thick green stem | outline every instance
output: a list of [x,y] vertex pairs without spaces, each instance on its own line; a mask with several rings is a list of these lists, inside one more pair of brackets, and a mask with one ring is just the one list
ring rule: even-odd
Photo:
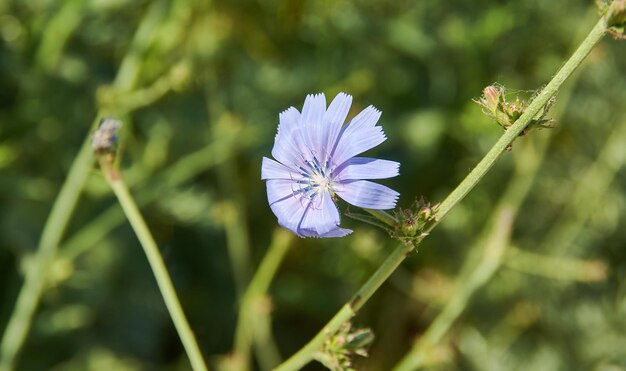
[[[596,43],[600,41],[606,30],[606,21],[602,17],[571,57],[536,98],[532,101],[525,112],[502,136],[479,163],[446,199],[442,202],[437,210],[434,221],[428,227],[426,232],[429,232],[437,226],[444,216],[472,190],[495,163],[498,158],[529,124],[545,105],[557,92],[559,88],[588,54]],[[314,338],[295,354],[279,366],[276,370],[297,370],[311,361],[326,339],[337,331],[341,325],[350,319],[363,305],[393,272],[405,258],[416,246],[399,245],[382,264],[369,280],[364,284],[352,298],[350,302],[344,305],[339,311]]]
[[132,196],[117,171],[109,168],[107,163],[101,162],[107,179],[142,246],[147,257],[168,310],[191,363],[193,370],[198,371],[208,370],[205,363],[195,337],[189,325],[182,308],[172,282],[162,258],[157,245],[144,220]]

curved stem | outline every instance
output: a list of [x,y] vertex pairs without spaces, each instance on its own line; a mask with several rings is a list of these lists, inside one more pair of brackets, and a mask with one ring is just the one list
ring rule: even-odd
[[[545,105],[557,92],[559,88],[588,54],[596,43],[601,40],[606,30],[606,19],[601,18],[569,59],[535,99],[530,103],[525,112],[499,139],[479,163],[457,187],[440,205],[436,212],[434,220],[427,228],[427,233],[434,229],[448,212],[462,200],[478,183],[491,168],[502,153],[529,124]],[[276,369],[281,371],[296,370],[305,365],[313,359],[314,353],[320,349],[326,339],[337,331],[341,325],[351,318],[393,272],[396,268],[416,246],[400,245],[387,258],[373,275],[359,290],[352,298],[350,302],[344,305],[323,329],[306,345]]]
[[174,287],[160,253],[158,247],[141,214],[133,198],[117,170],[111,169],[110,164],[100,161],[105,175],[125,214],[140,242],[147,257],[168,310],[194,370],[206,371],[207,368],[196,340],[183,311]]

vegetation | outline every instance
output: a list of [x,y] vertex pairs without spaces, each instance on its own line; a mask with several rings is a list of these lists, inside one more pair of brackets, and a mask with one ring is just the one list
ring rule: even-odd
[[[626,370],[626,105],[626,52],[622,41],[605,36],[564,83],[541,90],[557,73],[607,11],[608,2],[568,1],[396,1],[183,1],[73,0],[60,2],[6,0],[0,3],[0,331],[0,370],[93,370],[200,369],[191,334],[178,336],[187,321],[209,370],[271,370],[322,333],[305,369],[398,369],[523,370]],[[261,158],[270,154],[280,112],[291,105],[300,108],[306,94],[323,92],[330,98],[341,90],[355,96],[349,118],[371,103],[383,112],[380,122],[389,140],[366,154],[400,162],[400,176],[383,182],[400,193],[399,207],[428,206],[423,237],[392,239],[385,230],[346,216],[341,225],[355,232],[340,239],[301,239],[280,228],[266,201],[265,183],[260,179]],[[92,132],[105,116],[122,121],[114,163],[123,183],[99,166],[91,146]],[[142,247],[156,242],[184,312],[171,318],[172,294],[162,295]],[[471,186],[448,197],[504,135],[515,142],[502,142],[486,173]],[[546,93],[532,128],[514,124],[529,101],[541,98]],[[325,325],[345,304],[359,313],[327,334]],[[367,281],[396,255],[399,266],[370,290]],[[623,35],[623,16],[615,16],[612,36]],[[340,212],[355,215],[360,211],[339,201]],[[407,211],[376,217],[406,220]],[[504,112],[489,112],[492,102],[500,103]],[[624,1],[613,2],[614,14]]]

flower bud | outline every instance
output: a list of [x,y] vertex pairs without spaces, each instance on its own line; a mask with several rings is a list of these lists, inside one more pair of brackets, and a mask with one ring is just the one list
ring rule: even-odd
[[402,221],[401,227],[401,231],[404,236],[408,236],[412,237],[416,235],[418,229],[418,225],[414,217],[410,216],[408,217]]
[[498,104],[500,100],[501,91],[496,87],[492,85],[490,85],[483,90],[483,95],[489,109],[493,111],[497,109]]

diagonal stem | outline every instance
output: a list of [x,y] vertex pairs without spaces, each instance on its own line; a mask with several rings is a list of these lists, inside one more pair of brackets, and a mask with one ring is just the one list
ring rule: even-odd
[[[432,231],[452,208],[458,204],[479,182],[491,168],[499,157],[529,124],[551,98],[557,93],[559,88],[578,66],[591,50],[602,38],[606,31],[606,21],[603,16],[597,23],[573,54],[541,92],[530,104],[524,114],[506,131],[465,179],[448,196],[439,206],[432,222],[426,229],[426,233]],[[357,312],[382,284],[394,271],[416,246],[402,244],[397,247],[387,258],[373,275],[357,292],[348,303],[344,305],[319,333],[300,350],[275,369],[281,371],[296,370],[302,367],[312,360],[316,351],[320,349],[327,338],[337,332],[341,325],[354,316]]]

